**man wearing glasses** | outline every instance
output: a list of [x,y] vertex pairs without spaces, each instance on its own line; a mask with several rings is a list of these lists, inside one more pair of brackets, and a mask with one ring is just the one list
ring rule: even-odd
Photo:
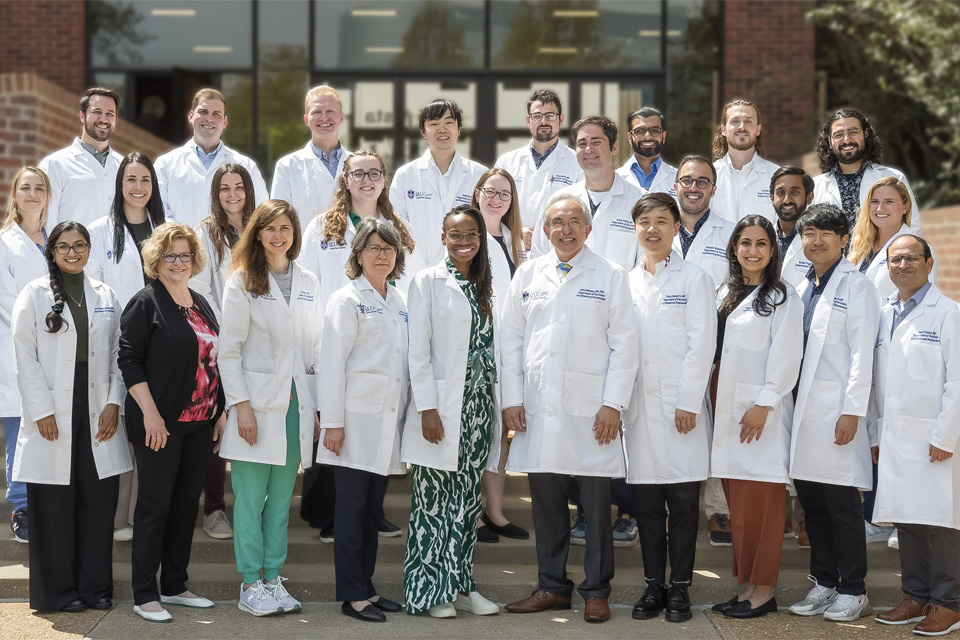
[[[820,167],[822,174],[815,177],[814,204],[823,203],[833,204],[841,208],[847,216],[853,229],[863,200],[872,185],[883,177],[894,176],[907,187],[914,212],[919,212],[916,199],[905,175],[897,169],[880,164],[882,157],[882,146],[879,138],[865,114],[857,108],[846,107],[837,110],[829,116],[821,129],[816,146]],[[913,215],[910,229],[919,234],[921,228],[919,215]]]
[[675,185],[677,170],[662,160],[661,153],[666,137],[665,121],[661,112],[654,107],[646,106],[631,113],[628,118],[628,137],[634,152],[631,158],[616,172],[626,181],[640,188],[643,193],[658,192],[668,193],[676,199]]
[[525,250],[530,251],[534,228],[548,198],[554,193],[583,179],[583,175],[574,152],[559,139],[564,119],[560,97],[550,89],[534,90],[528,101],[526,121],[531,134],[530,145],[502,154],[495,163],[495,167],[506,170],[514,178],[519,194],[518,202],[523,228]]

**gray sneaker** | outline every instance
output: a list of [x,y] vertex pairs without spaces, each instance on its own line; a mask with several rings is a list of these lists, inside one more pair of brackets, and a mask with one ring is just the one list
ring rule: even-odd
[[813,576],[808,576],[809,580],[813,581],[815,586],[811,589],[803,600],[789,607],[789,611],[794,614],[802,616],[811,616],[823,614],[834,602],[837,598],[837,592],[836,588],[828,588],[820,585]]
[[240,587],[240,598],[238,604],[238,608],[255,616],[266,616],[279,614],[284,612],[282,605],[276,600],[261,580],[259,580],[244,590],[242,583]]
[[613,526],[613,545],[616,547],[630,547],[638,544],[638,528],[637,521],[628,514],[622,514],[616,521]]
[[838,594],[833,603],[825,610],[823,615],[826,620],[841,622],[850,622],[855,621],[862,617],[872,613],[873,609],[866,594],[860,595]]
[[263,584],[267,591],[281,606],[284,613],[299,611],[302,609],[301,603],[290,595],[282,583],[288,579],[278,575],[275,581],[268,581]]
[[219,510],[203,517],[203,531],[210,537],[215,539],[224,540],[233,538],[233,531],[225,513],[223,510]]
[[585,535],[586,533],[584,519],[582,513],[578,513],[570,532],[570,544],[581,546],[585,546]]

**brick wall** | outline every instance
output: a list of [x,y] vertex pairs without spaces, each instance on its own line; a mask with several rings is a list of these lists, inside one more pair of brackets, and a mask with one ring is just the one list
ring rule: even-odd
[[923,211],[921,215],[923,236],[931,245],[936,254],[938,286],[945,294],[955,300],[960,301],[960,205]]
[[2,2],[2,18],[0,22],[0,69],[3,73],[18,72],[34,72],[69,91],[79,93],[84,90],[85,66],[85,9],[83,0],[12,0]]
[[750,99],[757,104],[762,116],[764,154],[779,164],[797,158],[810,149],[815,140],[815,36],[813,27],[805,23],[804,15],[814,4],[808,1],[727,0],[724,5],[723,82],[721,104],[736,98]]
[[[0,212],[5,211],[12,177],[21,166],[28,164],[36,165],[44,156],[71,143],[80,132],[79,111],[79,97],[81,90],[76,92],[68,91],[39,76],[29,73],[1,73],[0,78]],[[144,153],[153,159],[170,148],[171,144],[124,121],[120,121],[111,140],[112,147],[123,154],[136,150]]]

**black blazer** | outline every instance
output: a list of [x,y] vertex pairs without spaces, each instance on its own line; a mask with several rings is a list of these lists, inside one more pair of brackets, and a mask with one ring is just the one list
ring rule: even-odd
[[[163,284],[156,279],[130,299],[122,314],[118,362],[127,389],[141,382],[147,382],[152,396],[168,430],[172,429],[191,400],[194,391],[199,349],[196,335],[180,306],[176,304]],[[127,394],[125,405],[125,423],[129,441],[142,443],[145,438],[142,411],[132,395]],[[219,334],[219,326],[214,313],[204,297],[190,290],[195,306],[215,333]],[[214,419],[218,419],[226,403],[221,383],[218,387],[217,409]]]

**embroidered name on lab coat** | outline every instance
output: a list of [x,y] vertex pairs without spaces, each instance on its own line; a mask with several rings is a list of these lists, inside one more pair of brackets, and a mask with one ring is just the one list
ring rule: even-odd
[[296,299],[299,301],[313,302],[315,298],[313,294],[306,291],[301,291]]
[[671,294],[665,296],[662,302],[662,306],[672,305],[687,305],[687,296],[684,294]]
[[470,204],[471,200],[471,194],[460,194],[456,196],[455,201],[462,204]]
[[938,332],[934,331],[929,331],[919,330],[911,336],[911,342],[923,342],[927,343],[940,344],[941,340]]
[[635,228],[634,223],[630,220],[625,219],[621,218],[614,218],[610,223],[609,228],[631,233],[635,233]]
[[553,174],[550,178],[550,183],[560,183],[568,186],[573,184],[572,177],[562,174]]
[[835,297],[833,301],[833,307],[841,310],[846,311],[848,307],[846,302],[844,298]]
[[362,304],[364,303],[358,303],[357,307],[359,311],[363,315],[369,315],[373,314],[382,315],[383,313],[383,308]]
[[417,191],[410,189],[407,193],[408,199],[413,200],[418,200],[433,199],[433,193],[431,192]]
[[576,295],[576,297],[581,298],[604,301],[606,300],[606,293],[604,290],[596,289],[581,288]]
[[522,301],[526,302],[529,300],[535,300],[544,299],[549,296],[549,292],[543,290],[539,291],[531,291],[533,292],[523,291],[522,294]]
[[765,200],[769,200],[770,198],[770,194],[769,189],[764,189],[757,192],[757,198]]
[[725,247],[721,247],[709,245],[702,250],[702,255],[706,257],[712,257],[726,259],[726,251]]
[[115,313],[115,309],[114,306],[102,307],[99,306],[94,308],[94,314],[101,313]]

